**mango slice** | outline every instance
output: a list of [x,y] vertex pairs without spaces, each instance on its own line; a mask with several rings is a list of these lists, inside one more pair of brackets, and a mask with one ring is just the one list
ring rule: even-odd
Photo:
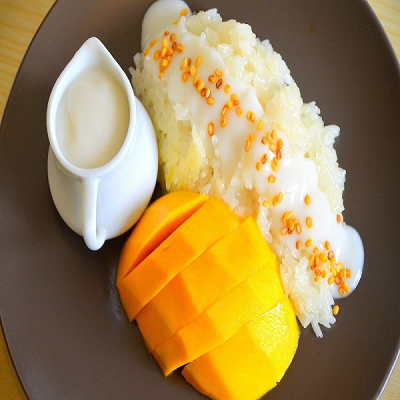
[[284,297],[276,307],[254,320],[246,324],[233,336],[225,342],[185,366],[182,373],[186,380],[198,391],[213,399],[236,400],[253,400],[259,398],[276,386],[283,376],[290,364],[297,349],[299,330],[294,310],[289,300]]
[[242,281],[257,269],[275,257],[266,242],[253,217],[249,217],[235,229],[215,244],[189,265],[181,272],[140,311],[136,318],[140,330],[148,348],[152,351],[176,332],[191,321],[210,305]]
[[123,304],[126,314],[131,322],[143,307],[167,285],[176,275],[215,243],[239,225],[240,219],[226,204],[215,198],[210,198],[135,268],[122,280],[119,286],[126,293]]
[[137,223],[125,244],[121,253],[117,271],[116,286],[119,292],[120,300],[125,310],[126,308],[125,304],[129,304],[129,293],[121,283],[124,278],[156,248],[209,199],[207,195],[199,194],[195,192],[182,190],[167,194],[154,201],[145,211],[140,219]]
[[117,286],[122,279],[168,237],[173,232],[196,211],[210,198],[206,195],[183,190],[169,193],[155,200],[145,211],[130,235],[123,248],[118,265],[117,278]]
[[192,321],[183,327],[171,337],[154,349],[153,354],[166,377],[177,368],[190,362],[201,356],[230,338],[245,324],[275,307],[285,296],[280,278],[276,256],[249,276],[245,280],[215,302]]

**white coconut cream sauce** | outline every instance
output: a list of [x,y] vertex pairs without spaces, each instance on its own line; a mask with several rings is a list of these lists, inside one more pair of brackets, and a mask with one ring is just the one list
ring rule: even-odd
[[[189,8],[182,0],[157,0],[148,10],[143,20],[142,39],[146,69],[153,72],[159,79],[165,79],[168,83],[168,95],[171,102],[185,105],[190,111],[193,122],[207,130],[211,139],[204,144],[220,158],[220,173],[229,182],[240,161],[243,167],[243,172],[252,176],[253,186],[265,201],[263,206],[268,207],[272,219],[271,234],[291,249],[309,257],[310,268],[315,272],[315,280],[324,279],[331,283],[334,298],[339,298],[347,295],[355,289],[361,277],[364,260],[364,252],[362,242],[356,230],[344,223],[341,216],[332,211],[326,195],[318,187],[318,175],[314,162],[301,156],[291,157],[286,152],[286,138],[283,133],[272,130],[253,89],[236,78],[230,75],[217,51],[205,44],[203,38],[188,33],[183,23],[177,22],[192,14]],[[173,50],[169,59],[164,53]]]
[[129,107],[128,100],[124,91],[113,75],[104,68],[97,67],[88,69],[79,74],[75,80],[68,86],[61,100],[57,111],[56,122],[56,128],[57,138],[62,152],[67,161],[80,168],[95,168],[103,166],[114,158],[123,144],[127,133],[129,122]]

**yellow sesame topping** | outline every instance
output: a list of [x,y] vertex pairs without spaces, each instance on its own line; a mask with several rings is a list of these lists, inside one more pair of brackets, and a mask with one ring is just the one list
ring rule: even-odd
[[318,256],[321,261],[323,262],[327,262],[328,260],[326,253],[322,252],[320,252]]
[[202,60],[202,57],[200,55],[196,58],[195,62],[195,66],[197,67],[201,64]]
[[180,65],[180,69],[183,70],[187,67],[187,59],[188,58],[184,57]]
[[153,47],[156,43],[156,39],[155,39],[151,40],[151,41],[149,45],[151,47]]
[[271,169],[276,172],[278,169],[278,164],[279,164],[277,159],[275,156],[271,161]]
[[346,269],[346,278],[350,279],[352,276],[352,270],[348,269]]
[[311,247],[312,245],[312,238],[311,240],[310,238],[306,240],[305,245],[307,248]]
[[309,205],[311,201],[311,199],[309,195],[307,193],[304,199],[306,205]]
[[203,81],[201,79],[198,79],[197,83],[196,81],[196,88],[198,92],[200,92],[204,89],[204,85],[205,86]]
[[208,124],[207,131],[209,136],[212,137],[214,135],[215,131],[214,123],[213,122],[209,122]]
[[188,10],[187,8],[183,8],[180,12],[181,17],[182,16],[186,16],[188,14]]
[[335,316],[337,316],[339,312],[339,306],[337,305],[335,305],[332,310],[332,314]]
[[230,89],[230,85],[228,84],[226,84],[224,88],[224,92],[227,93],[229,93]]
[[260,160],[262,164],[267,164],[265,163],[269,160],[268,159],[267,153],[264,153],[261,158],[261,160]]
[[273,175],[269,175],[267,179],[268,183],[272,183],[271,184],[275,183],[276,179],[277,178]]

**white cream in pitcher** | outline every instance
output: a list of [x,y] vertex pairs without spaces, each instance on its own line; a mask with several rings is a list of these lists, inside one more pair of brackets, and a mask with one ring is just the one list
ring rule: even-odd
[[113,75],[104,68],[94,67],[85,70],[68,86],[60,102],[57,113],[56,122],[57,137],[62,153],[69,163],[81,168],[95,168],[103,166],[114,158],[124,142],[128,128],[129,120],[129,107],[128,100],[124,91]]

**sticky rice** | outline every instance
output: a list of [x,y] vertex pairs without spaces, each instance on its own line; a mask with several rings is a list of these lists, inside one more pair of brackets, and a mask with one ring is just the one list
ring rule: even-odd
[[[332,287],[325,279],[316,280],[314,271],[309,268],[309,251],[288,246],[273,227],[271,197],[257,185],[254,169],[254,159],[250,152],[242,151],[229,160],[218,145],[221,136],[215,135],[211,137],[206,124],[200,124],[198,118],[185,103],[174,101],[168,80],[154,73],[145,58],[153,56],[142,53],[134,55],[134,66],[131,70],[132,82],[136,94],[151,116],[157,136],[159,149],[159,180],[165,191],[189,189],[223,199],[240,217],[258,212],[257,222],[264,236],[277,255],[281,266],[281,275],[286,295],[291,298],[298,318],[304,327],[311,324],[317,336],[323,336],[319,324],[328,327],[336,321],[332,313],[333,304]],[[282,58],[272,47],[268,40],[260,41],[252,31],[251,26],[231,20],[223,22],[217,10],[209,10],[180,20],[177,26],[188,34],[198,37],[201,44],[217,52],[231,78],[239,80],[245,84],[248,92],[255,95],[268,128],[275,130],[284,140],[287,157],[306,159],[316,171],[318,188],[327,199],[331,212],[335,215],[340,215],[344,209],[342,197],[346,172],[338,166],[336,151],[333,147],[335,139],[339,134],[338,126],[325,126],[315,102],[304,103],[299,90]],[[241,150],[250,131],[246,131],[241,139]],[[228,162],[234,168],[227,168]]]

